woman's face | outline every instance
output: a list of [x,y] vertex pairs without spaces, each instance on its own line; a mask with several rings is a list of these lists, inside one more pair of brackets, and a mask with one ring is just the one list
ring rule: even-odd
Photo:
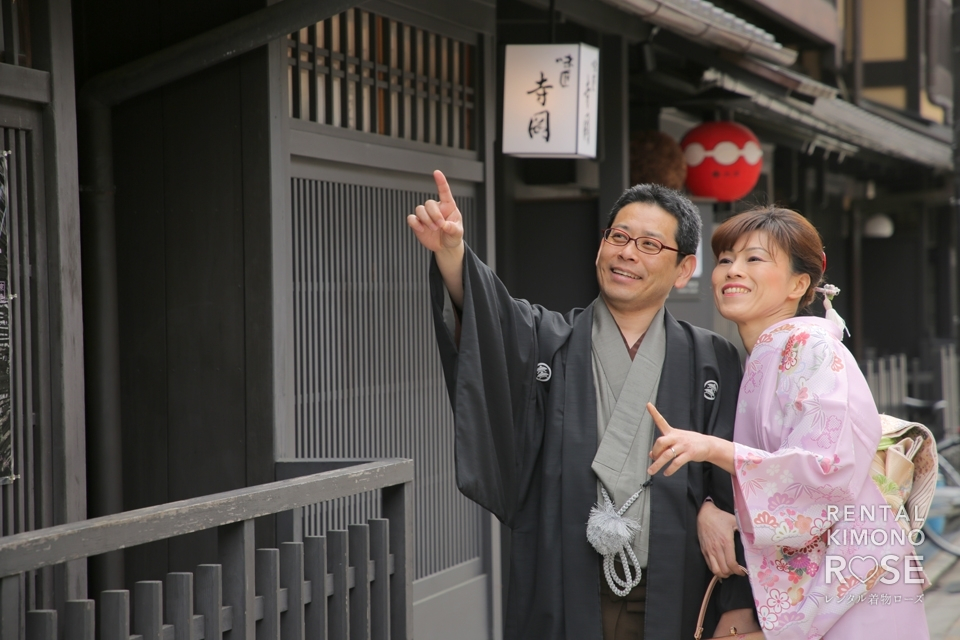
[[775,322],[796,315],[798,304],[808,287],[810,280],[808,274],[793,274],[790,256],[778,246],[765,231],[755,231],[738,239],[733,248],[720,254],[712,276],[712,283],[715,302],[722,316],[739,324],[751,324],[761,321]]

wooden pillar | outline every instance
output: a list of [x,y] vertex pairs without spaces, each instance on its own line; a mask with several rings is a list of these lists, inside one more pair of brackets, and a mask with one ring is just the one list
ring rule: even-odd
[[[53,516],[55,525],[86,519],[86,491],[84,369],[82,307],[80,286],[80,229],[75,84],[74,73],[72,7],[70,0],[43,0],[31,4],[34,44],[34,66],[51,74],[51,101],[43,111],[44,200],[46,212],[47,246],[46,251],[49,286],[51,411],[53,459]],[[85,598],[87,594],[87,560],[76,560],[55,567],[55,606],[62,612],[66,601]]]
[[606,227],[607,217],[613,205],[629,184],[629,88],[627,46],[625,39],[618,35],[603,34],[601,42],[600,53],[600,93],[599,98],[600,120],[599,125],[600,151],[600,188],[598,218],[598,243],[600,230]]

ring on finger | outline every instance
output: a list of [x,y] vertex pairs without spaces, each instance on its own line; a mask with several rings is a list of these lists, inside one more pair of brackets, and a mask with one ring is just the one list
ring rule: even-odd
[[677,457],[678,454],[677,453],[674,448],[674,447],[671,446],[670,449],[673,454],[673,458]]

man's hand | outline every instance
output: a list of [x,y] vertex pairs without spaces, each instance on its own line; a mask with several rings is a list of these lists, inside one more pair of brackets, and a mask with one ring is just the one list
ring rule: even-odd
[[719,508],[711,501],[707,501],[702,506],[697,517],[697,531],[702,553],[711,571],[722,578],[735,574],[745,575],[738,564],[735,551],[734,532],[738,529],[735,516]]
[[407,221],[420,243],[426,248],[436,253],[454,250],[462,245],[463,233],[462,215],[455,202],[447,180],[441,171],[437,170],[433,174],[438,190],[440,201],[428,200],[422,205],[417,206],[414,213],[408,216]]
[[445,286],[449,293],[453,304],[460,310],[463,306],[463,260],[464,252],[462,216],[454,200],[450,187],[443,173],[438,170],[433,173],[439,193],[439,201],[429,200],[416,208],[415,213],[408,216],[407,221],[420,243],[426,248],[433,251]]

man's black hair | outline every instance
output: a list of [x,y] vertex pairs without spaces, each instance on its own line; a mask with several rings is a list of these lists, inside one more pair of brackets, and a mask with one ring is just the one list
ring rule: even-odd
[[702,224],[698,209],[690,200],[678,191],[656,184],[638,184],[625,190],[613,206],[608,218],[607,227],[611,227],[617,215],[623,207],[636,202],[656,205],[676,218],[678,224],[676,234],[677,247],[682,255],[695,255],[700,241]]

